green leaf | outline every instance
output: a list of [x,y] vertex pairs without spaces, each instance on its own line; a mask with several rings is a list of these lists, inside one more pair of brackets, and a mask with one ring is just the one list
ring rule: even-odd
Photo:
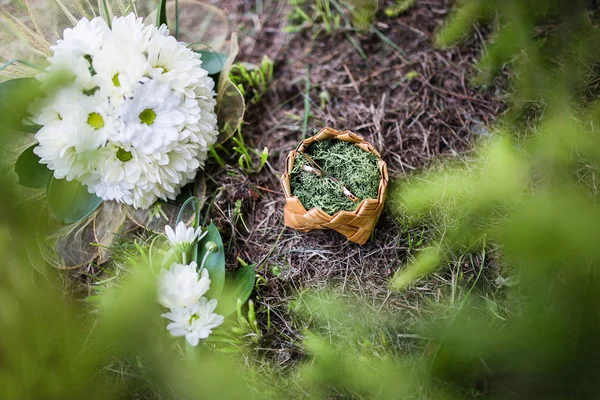
[[39,82],[33,78],[21,78],[4,81],[0,85],[0,121],[2,121],[2,128],[7,128],[29,133],[36,133],[40,126],[34,125],[24,125],[23,120],[29,117],[28,107],[36,98],[41,96],[41,92],[39,86]]
[[180,15],[179,0],[175,0],[175,38],[178,39],[179,39],[179,29]]
[[167,25],[167,19],[166,0],[159,0],[159,5],[157,11],[157,21],[156,26],[159,27],[163,24]]
[[109,28],[112,28],[111,23],[112,17],[111,19],[111,14],[108,7],[107,0],[102,0],[103,8],[103,12],[104,10],[106,20],[108,24]]
[[254,286],[256,277],[254,265],[247,265],[238,269],[232,278],[230,276],[226,281],[224,294],[218,300],[217,313],[226,317],[236,311],[236,307],[238,299],[240,300],[242,304],[246,302],[252,293]]
[[221,72],[225,65],[228,57],[224,54],[210,51],[206,50],[202,50],[198,51],[195,51],[201,55],[202,64],[202,68],[206,70],[209,75],[215,75]]
[[262,154],[261,152],[260,169],[262,169],[268,160],[269,155],[269,151],[267,147],[264,147]]
[[15,165],[15,171],[19,178],[19,184],[26,187],[35,189],[47,187],[49,180],[51,176],[51,172],[46,165],[40,164],[40,158],[32,150],[38,145],[33,145],[24,151],[18,158]]
[[[204,267],[208,269],[209,275],[211,282],[210,289],[207,293],[207,298],[218,298],[223,291],[225,283],[225,257],[224,248],[221,236],[215,225],[212,222],[208,227],[206,234],[199,244],[198,249],[198,262],[201,263],[204,259],[205,255],[207,255],[206,261],[204,263]],[[209,241],[217,245],[217,252],[210,253],[206,246]]]
[[56,179],[52,178],[48,187],[48,204],[54,215],[64,224],[71,224],[80,221],[93,213],[101,204],[102,200],[94,194],[89,193],[86,186],[77,181],[67,181],[64,179]]

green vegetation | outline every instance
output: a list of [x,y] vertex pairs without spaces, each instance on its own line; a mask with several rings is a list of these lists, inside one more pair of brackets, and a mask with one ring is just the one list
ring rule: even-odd
[[274,66],[273,62],[265,55],[260,65],[256,65],[244,63],[237,63],[233,65],[230,71],[230,79],[238,88],[244,97],[254,104],[260,103],[262,96],[266,93],[273,78],[273,70]]
[[[354,211],[363,199],[376,199],[381,175],[378,168],[378,160],[376,156],[363,150],[357,146],[348,142],[337,140],[315,142],[307,148],[305,153],[297,153],[293,170],[291,174],[291,182],[292,194],[297,196],[307,210],[318,207],[327,213],[332,215],[342,210]],[[344,193],[344,187],[359,199],[354,201]],[[325,173],[319,174],[315,173],[317,166]],[[314,172],[305,171],[306,166]]]
[[292,10],[288,18],[288,25],[285,31],[292,32],[298,32],[305,29],[312,29],[315,38],[323,32],[328,35],[332,35],[340,31],[347,30],[369,30],[374,20],[379,8],[379,1],[375,0],[318,0],[314,1],[298,0],[289,0],[292,6]]
[[231,137],[234,146],[230,149],[234,152],[228,151],[229,149],[222,145],[211,146],[210,153],[212,157],[221,167],[225,167],[225,161],[217,151],[219,150],[232,157],[237,157],[237,163],[240,170],[241,171],[246,174],[257,173],[261,171],[268,162],[269,154],[269,149],[265,147],[262,150],[249,148],[243,138],[240,126],[237,131],[237,134]]
[[339,12],[335,11],[335,6],[339,7],[336,1],[326,0],[307,1],[303,0],[291,0],[290,2],[293,7],[291,13],[288,18],[288,25],[285,30],[288,32],[298,32],[304,29],[309,28],[313,29],[315,38],[322,30],[327,34],[332,34],[336,32],[340,29],[342,16]]
[[396,17],[400,15],[408,12],[415,4],[417,0],[396,0],[393,5],[385,9],[385,14],[389,17]]

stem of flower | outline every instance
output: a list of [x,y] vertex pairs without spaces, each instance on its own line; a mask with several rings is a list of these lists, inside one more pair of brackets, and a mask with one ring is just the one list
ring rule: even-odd
[[182,260],[182,264],[187,265],[187,254],[186,252],[182,252],[181,254]]
[[189,360],[194,360],[197,358],[196,355],[196,349],[195,347],[191,345],[190,345],[186,340],[184,349],[185,357]]
[[203,257],[202,262],[200,266],[199,271],[202,271],[205,265],[205,263],[209,255],[213,253],[209,251],[206,251]]
[[[200,201],[198,198],[194,197],[196,206],[195,207],[195,216],[194,223],[193,225],[194,229],[198,229],[200,225],[200,213],[201,209],[200,208],[201,206]],[[197,264],[199,241],[197,239],[193,247],[192,260],[196,262]]]
[[[197,230],[200,225],[200,217],[201,208],[202,204],[199,198],[194,196],[190,196],[182,205],[176,220],[176,225],[182,220],[183,213],[187,206],[191,203],[194,213],[194,217],[193,228]],[[198,246],[199,244],[197,240],[193,247],[191,261],[197,262],[198,254]]]

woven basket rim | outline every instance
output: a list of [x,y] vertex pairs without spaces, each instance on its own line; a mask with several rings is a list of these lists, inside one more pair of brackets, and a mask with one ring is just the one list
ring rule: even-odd
[[[378,205],[384,201],[385,191],[378,190],[378,194],[377,198],[369,198],[361,200],[354,211],[341,210],[332,215],[326,212],[319,206],[307,210],[304,205],[297,196],[292,195],[288,196],[284,193],[287,199],[297,199],[299,204],[306,214],[312,210],[319,210],[324,214],[330,218],[333,219],[343,214],[347,214],[357,216],[359,211],[367,201],[377,201]],[[387,175],[387,163],[382,158],[378,151],[373,147],[374,153],[378,159],[378,167],[381,177],[379,181],[379,186],[387,186],[389,180],[384,177]],[[336,137],[345,134],[350,134],[361,140],[362,142],[373,146],[361,136],[348,130],[342,132],[328,127],[326,127],[313,136],[313,137],[324,131],[328,131],[335,134],[335,137],[327,140],[341,140]],[[293,156],[294,161],[299,148],[310,138],[308,138],[301,141],[296,147],[296,149],[291,151],[288,155],[288,157]],[[281,178],[282,181],[291,176],[291,172],[294,164],[292,163],[291,168],[288,166],[286,161],[286,171]],[[362,147],[361,150],[365,151]]]
[[288,199],[297,199],[302,207],[306,213],[310,212],[312,210],[319,210],[324,214],[333,219],[334,218],[338,216],[340,214],[353,214],[358,215],[358,211],[366,200],[376,200],[380,202],[379,196],[378,195],[378,199],[364,199],[360,202],[355,211],[351,211],[341,210],[332,215],[326,212],[320,207],[319,206],[311,208],[312,209],[307,210],[297,196],[289,196]]

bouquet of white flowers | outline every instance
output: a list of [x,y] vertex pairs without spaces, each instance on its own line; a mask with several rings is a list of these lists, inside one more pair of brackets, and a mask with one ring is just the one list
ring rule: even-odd
[[[214,83],[202,65],[201,57],[171,36],[166,26],[146,25],[132,13],[124,17],[114,17],[110,26],[103,18],[81,19],[74,28],[65,30],[64,37],[51,47],[53,54],[49,59],[50,65],[38,77],[47,96],[32,105],[32,122],[41,126],[35,137],[39,144],[32,151],[50,168],[57,179],[78,180],[103,200],[113,200],[146,209],[159,198],[174,200],[182,186],[192,181],[205,160],[209,145],[214,144],[217,138],[214,92]],[[53,73],[68,76],[68,83],[54,90],[51,84]]]
[[[23,132],[22,136],[14,135],[15,149],[6,151],[19,155],[13,163],[21,185],[25,188],[45,191],[48,206],[57,220],[49,224],[49,260],[58,267],[75,267],[107,258],[104,254],[128,218],[136,224],[157,232],[166,223],[162,219],[172,222],[178,206],[162,202],[150,208],[158,200],[173,202],[187,184],[186,191],[203,198],[203,168],[210,146],[227,139],[241,123],[244,111],[244,100],[236,85],[229,79],[229,70],[237,53],[237,40],[234,32],[230,34],[226,16],[221,10],[196,0],[160,1],[158,9],[153,11],[151,1],[100,0],[97,7],[75,0],[27,0],[27,15],[14,16],[0,7],[0,128]],[[42,192],[23,191],[23,198],[39,198]],[[56,221],[68,226],[54,229]]]
[[[228,76],[228,70],[237,52],[235,34],[228,43],[222,37],[224,15],[215,8],[190,0],[175,2],[160,1],[158,10],[145,18],[138,16],[149,7],[140,1],[125,5],[121,0],[100,0],[98,8],[86,8],[76,1],[27,1],[30,17],[35,29],[31,29],[9,13],[0,14],[0,39],[5,45],[0,57],[6,62],[0,69],[0,77],[20,78],[0,83],[0,113],[19,119],[13,128],[35,134],[35,140],[16,162],[16,172],[25,187],[47,189],[50,208],[62,223],[74,223],[89,215],[104,201],[114,201],[145,210],[158,200],[174,200],[183,186],[194,181],[219,133],[217,121],[227,137],[240,122],[243,114],[243,98]],[[27,92],[33,93],[25,102],[14,101],[18,95]],[[168,15],[174,20],[171,29],[166,25]]]

